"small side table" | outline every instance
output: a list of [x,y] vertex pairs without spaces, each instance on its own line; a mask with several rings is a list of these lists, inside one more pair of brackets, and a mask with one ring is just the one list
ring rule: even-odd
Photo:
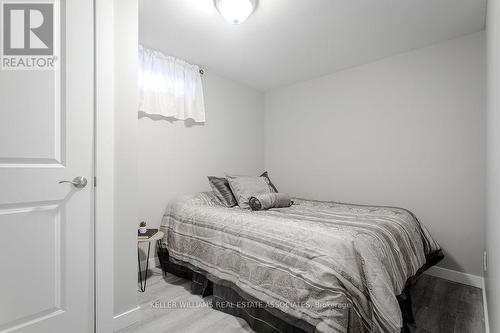
[[[140,239],[139,237],[137,241],[138,245],[138,262],[139,274],[140,292],[144,292],[146,288],[147,278],[149,265],[150,251],[151,243],[153,243],[157,241],[162,239],[164,237],[164,233],[162,231],[158,231],[158,232],[151,236],[150,238],[146,239]],[[148,243],[148,250],[147,255],[145,272],[144,277],[144,281],[142,277],[142,272],[140,260],[140,252],[139,245],[142,243]]]

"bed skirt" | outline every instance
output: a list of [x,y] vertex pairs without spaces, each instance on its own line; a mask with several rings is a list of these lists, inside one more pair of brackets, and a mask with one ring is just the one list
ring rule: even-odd
[[[191,281],[191,292],[205,297],[212,296],[212,308],[244,319],[255,332],[260,333],[315,333],[315,327],[304,321],[293,317],[274,307],[270,307],[246,293],[232,283],[218,278],[188,263],[169,257],[167,248],[159,242],[157,249],[162,270]],[[401,332],[410,333],[410,327],[415,324],[412,308],[411,295],[410,290],[418,278],[424,271],[433,266],[445,257],[440,250],[426,256],[426,264],[420,268],[416,274],[408,280],[402,294],[397,297],[402,313],[404,325]]]

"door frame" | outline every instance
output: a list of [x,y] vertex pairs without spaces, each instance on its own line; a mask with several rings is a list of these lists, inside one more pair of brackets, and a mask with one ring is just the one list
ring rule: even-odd
[[[135,208],[137,201],[136,195],[137,175],[137,136],[138,116],[137,112],[138,98],[137,79],[138,13],[139,0],[94,0],[94,49],[95,79],[94,170],[97,186],[94,187],[94,269],[95,333],[110,333],[133,324],[138,321],[139,310],[137,298],[137,213]],[[119,252],[119,260],[115,260],[115,251]],[[119,274],[119,280],[114,278]]]
[[113,272],[114,224],[114,75],[114,1],[94,0],[94,137],[94,272],[94,333],[107,333],[114,332],[113,320],[114,308],[114,276]]

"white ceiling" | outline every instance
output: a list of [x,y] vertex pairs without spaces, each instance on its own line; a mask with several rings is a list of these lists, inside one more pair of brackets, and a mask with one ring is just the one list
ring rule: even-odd
[[257,11],[242,25],[229,25],[218,13],[213,5],[213,0],[139,0],[140,6],[139,29],[140,43],[202,66],[226,77],[264,91],[295,82],[319,76],[441,41],[482,30],[485,24],[486,0],[259,0]]

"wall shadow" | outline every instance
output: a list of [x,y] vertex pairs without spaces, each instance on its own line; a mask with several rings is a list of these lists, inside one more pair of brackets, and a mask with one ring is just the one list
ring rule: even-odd
[[161,115],[157,115],[149,114],[145,112],[139,110],[138,115],[138,119],[144,118],[148,118],[154,121],[166,121],[170,123],[183,122],[185,127],[189,128],[197,126],[205,126],[205,122],[197,122],[193,119],[190,118],[185,120],[180,120],[173,117],[169,117]]

